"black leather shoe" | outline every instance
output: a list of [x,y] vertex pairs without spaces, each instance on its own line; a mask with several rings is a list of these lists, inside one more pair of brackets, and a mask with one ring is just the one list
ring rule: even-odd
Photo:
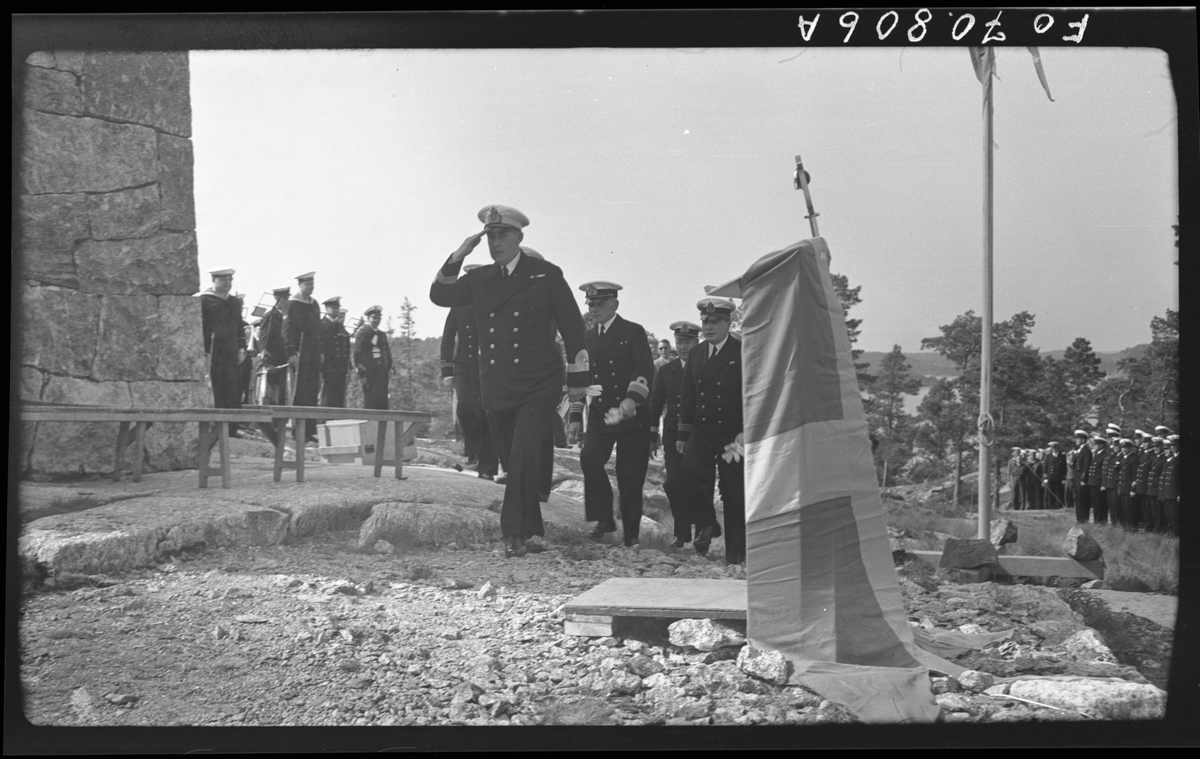
[[478,458],[473,456],[467,458],[466,465],[467,467],[478,465]]
[[494,477],[493,480],[498,484],[507,484],[507,474],[501,474]]
[[677,538],[673,541],[672,547],[676,549],[681,549],[685,547],[687,542],[681,539]]
[[596,526],[590,534],[590,537],[597,540],[602,539],[605,535],[616,532],[616,523],[610,520],[598,522]]
[[478,472],[478,478],[489,480],[494,480],[494,476],[484,472]]
[[714,536],[714,527],[710,526],[706,526],[699,531],[694,542],[695,550],[698,555],[705,555],[710,547],[712,539]]
[[639,540],[635,538],[636,539],[626,539],[623,544],[625,548],[631,548],[639,546]]
[[514,536],[505,538],[505,554],[506,558],[521,557],[525,555],[526,551],[523,541],[519,537]]

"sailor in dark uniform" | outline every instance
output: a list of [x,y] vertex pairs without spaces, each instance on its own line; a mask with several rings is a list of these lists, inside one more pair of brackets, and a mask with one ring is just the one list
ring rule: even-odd
[[364,313],[364,320],[354,337],[354,352],[353,359],[357,374],[362,381],[364,409],[389,409],[388,394],[390,375],[393,369],[391,353],[387,333],[379,329],[382,316],[382,307],[375,305],[368,308]]
[[[485,229],[468,237],[441,267],[429,293],[433,303],[445,307],[473,305],[480,342],[480,384],[483,406],[488,412],[507,477],[500,523],[508,557],[524,555],[526,538],[544,533],[538,493],[544,448],[563,387],[563,361],[553,333],[561,333],[569,361],[566,379],[572,401],[581,400],[590,381],[590,369],[584,336],[584,322],[559,267],[521,252],[520,245],[528,218],[515,208],[488,205],[478,213]],[[463,260],[486,235],[493,263],[459,276]]]
[[1137,509],[1134,497],[1138,464],[1138,452],[1135,442],[1129,438],[1122,438],[1121,442],[1122,450],[1121,460],[1117,470],[1118,491],[1121,509],[1123,524],[1127,530],[1136,530],[1140,525],[1140,514]]
[[343,326],[340,304],[340,297],[335,296],[322,302],[327,310],[320,323],[322,364],[321,369],[322,382],[320,395],[322,407],[344,408],[346,404],[346,389],[350,362],[351,338]]
[[1108,510],[1107,492],[1104,482],[1105,473],[1109,454],[1108,447],[1108,439],[1101,435],[1097,434],[1092,439],[1093,453],[1091,464],[1089,468],[1087,480],[1089,495],[1089,503],[1091,507],[1094,522],[1100,524],[1108,524]]
[[[643,491],[651,447],[649,402],[650,386],[654,373],[653,359],[643,326],[618,315],[620,284],[604,281],[596,281],[581,285],[594,326],[586,332],[586,345],[599,393],[588,400],[588,422],[580,455],[580,464],[585,480],[585,520],[598,523],[591,536],[596,540],[616,530],[613,505],[613,492],[605,466],[616,449],[615,471],[617,480],[625,548],[638,545],[643,502]],[[583,425],[583,403],[578,403],[572,408],[570,423],[574,431]]]
[[1044,468],[1042,476],[1044,508],[1055,509],[1064,508],[1065,504],[1064,482],[1066,477],[1066,463],[1065,456],[1059,450],[1059,441],[1049,441],[1045,451]]
[[[479,365],[479,344],[474,308],[469,305],[451,307],[447,316],[441,342],[441,371],[444,383],[454,388],[456,399],[456,414],[464,436],[464,452],[468,466],[475,465],[479,478],[494,479],[498,470],[498,461],[480,392]],[[478,264],[464,266],[464,272],[479,268]]]
[[1074,461],[1071,487],[1073,492],[1075,511],[1077,523],[1084,524],[1089,521],[1091,510],[1091,496],[1088,484],[1088,474],[1092,460],[1092,449],[1087,445],[1088,435],[1085,431],[1076,429],[1073,434],[1077,445],[1074,451]]
[[[1182,521],[1194,519],[1194,514],[1190,511],[1185,515],[1179,506],[1180,492],[1179,435],[1173,434],[1166,437],[1169,449],[1163,465],[1159,487],[1159,494],[1169,534],[1179,536],[1183,528]],[[1188,509],[1195,509],[1192,504]]]
[[714,465],[720,476],[720,491],[724,508],[727,564],[742,563],[745,558],[745,517],[741,364],[741,341],[729,333],[734,304],[727,300],[709,297],[698,302],[706,342],[693,348],[689,354],[681,392],[677,449],[684,454],[683,469],[691,522],[697,530],[694,543],[697,553],[705,555],[713,538],[721,534],[713,503]]
[[[283,337],[288,355],[288,362],[295,372],[295,387],[292,394],[291,404],[297,406],[317,406],[319,401],[322,356],[321,351],[320,308],[316,300],[311,297],[314,286],[315,271],[297,276],[298,292],[290,297],[283,323]],[[307,419],[306,424],[306,441],[316,442],[316,419]]]
[[663,415],[661,440],[666,476],[663,487],[669,501],[674,524],[675,548],[682,548],[692,540],[692,526],[690,522],[690,511],[687,505],[682,470],[683,456],[677,449],[679,413],[679,398],[682,387],[686,365],[686,358],[698,342],[701,329],[698,325],[685,321],[677,321],[670,325],[675,337],[675,344],[679,357],[668,361],[659,368],[651,394],[650,409],[652,433],[655,438],[653,446],[658,447],[659,420]]
[[1123,525],[1119,496],[1117,486],[1117,472],[1119,464],[1123,458],[1120,444],[1121,432],[1119,427],[1110,423],[1106,431],[1108,442],[1101,483],[1104,494],[1109,522],[1115,525]]
[[[234,269],[218,269],[210,272],[214,282],[212,288],[200,295],[204,347],[207,358],[215,408],[241,408],[241,393],[238,367],[245,358],[246,343],[242,317],[242,302],[230,294]],[[239,436],[236,424],[230,424],[228,433],[232,436]]]
[[1147,512],[1148,529],[1156,532],[1163,533],[1167,531],[1167,521],[1163,510],[1160,490],[1161,474],[1167,455],[1165,448],[1165,439],[1157,434],[1151,438],[1152,452],[1150,470],[1147,480],[1145,501]]

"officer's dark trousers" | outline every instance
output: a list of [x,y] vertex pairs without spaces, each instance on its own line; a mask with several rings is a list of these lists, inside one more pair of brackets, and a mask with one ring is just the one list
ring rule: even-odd
[[1121,504],[1119,493],[1115,487],[1110,487],[1105,491],[1110,521],[1115,525],[1125,526],[1125,519]]
[[[240,385],[240,373],[237,363],[214,360],[211,367],[211,377],[214,408],[239,409],[242,405],[242,389]],[[237,431],[238,425],[231,422],[229,429],[231,436]]]
[[557,395],[529,400],[521,405],[488,412],[488,420],[494,431],[500,459],[504,466],[507,478],[501,516],[501,529],[504,537],[527,537],[545,535],[539,500],[539,488],[542,483],[546,443],[551,432],[550,423],[558,403]]
[[380,369],[368,368],[362,380],[364,409],[388,410],[388,385],[389,373],[386,367]]
[[1127,527],[1130,529],[1135,529],[1140,526],[1142,518],[1140,506],[1140,496],[1130,493],[1126,493],[1121,495],[1122,506]]
[[1089,500],[1093,515],[1094,522],[1100,524],[1107,524],[1109,520],[1109,514],[1107,498],[1108,494],[1106,490],[1102,490],[1100,485],[1089,485]]
[[719,527],[716,517],[713,498],[714,480],[714,468],[720,476],[720,490],[725,519],[726,563],[738,563],[745,559],[746,536],[745,532],[744,461],[726,462],[723,456],[725,445],[701,430],[695,430],[688,440],[683,460],[683,474],[691,516],[690,522],[699,530],[707,526]]
[[1156,494],[1145,494],[1141,496],[1144,516],[1148,530],[1158,532],[1166,532],[1166,523],[1163,512],[1161,503]]
[[1178,507],[1177,499],[1161,499],[1160,503],[1166,521],[1168,533],[1176,536],[1180,535],[1182,516]]
[[[267,371],[263,397],[260,402],[263,405],[288,405],[288,378],[286,368],[273,371]],[[269,423],[259,423],[259,427],[267,438],[273,445],[277,443],[278,435],[273,425]]]
[[1075,509],[1076,495],[1076,486],[1071,481],[1066,481],[1063,488],[1064,506],[1069,513]]
[[1061,481],[1051,481],[1046,485],[1045,500],[1045,508],[1054,509],[1060,509],[1064,508],[1064,500],[1065,496],[1064,489],[1064,483]]
[[685,543],[692,541],[692,527],[690,521],[690,511],[686,502],[686,489],[684,485],[683,464],[683,455],[676,450],[677,434],[675,428],[663,431],[662,446],[666,476],[663,487],[669,501],[674,525],[674,537]]
[[[318,406],[319,402],[321,376],[320,371],[319,359],[306,361],[302,358],[297,368],[295,392],[293,398],[293,406]],[[318,421],[310,418],[306,423],[306,437],[315,437]]]
[[477,472],[494,476],[498,470],[498,461],[492,435],[479,393],[477,375],[472,385],[471,378],[458,374],[455,378],[455,386],[458,397],[457,412],[464,439],[464,453],[468,459],[478,459]]
[[1086,484],[1076,483],[1072,487],[1074,494],[1074,501],[1076,518],[1078,523],[1085,524],[1089,521],[1091,510],[1091,490]]
[[649,427],[640,427],[616,433],[607,430],[602,417],[593,416],[589,421],[580,456],[580,465],[585,478],[585,517],[586,521],[611,522],[614,518],[612,489],[605,466],[616,448],[615,468],[618,486],[622,522],[625,541],[638,540],[643,509],[643,488],[647,471],[651,444]]
[[340,371],[322,372],[322,382],[320,394],[320,406],[334,408],[344,408],[346,404],[347,370],[343,367]]
[[1012,501],[1011,508],[1014,510],[1023,510],[1025,506],[1025,486],[1024,481],[1018,478],[1013,481],[1011,486],[1012,492]]

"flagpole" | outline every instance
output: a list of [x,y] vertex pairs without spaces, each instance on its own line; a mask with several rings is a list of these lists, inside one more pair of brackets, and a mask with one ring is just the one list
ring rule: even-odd
[[[992,426],[990,413],[992,382],[993,269],[993,170],[994,166],[993,143],[993,75],[994,57],[985,67],[984,86],[984,186],[983,303],[981,345],[980,410],[978,418],[980,455],[978,490],[979,505],[977,538],[990,539],[991,493],[991,461]],[[994,56],[994,50],[988,49],[984,54],[990,57]]]

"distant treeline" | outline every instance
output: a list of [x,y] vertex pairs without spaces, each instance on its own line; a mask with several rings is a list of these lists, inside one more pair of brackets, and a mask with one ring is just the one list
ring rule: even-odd
[[[955,377],[960,373],[954,363],[939,354],[931,352],[913,352],[905,354],[913,375],[921,377],[923,386],[931,386],[934,377]],[[1144,357],[1150,344],[1142,344],[1117,352],[1095,352],[1095,356],[1100,359],[1099,369],[1111,377],[1123,373],[1117,364],[1124,359]],[[857,360],[863,363],[867,363],[872,367],[877,367],[887,353],[878,351],[864,351]],[[1042,354],[1061,361],[1067,350],[1063,349]]]

